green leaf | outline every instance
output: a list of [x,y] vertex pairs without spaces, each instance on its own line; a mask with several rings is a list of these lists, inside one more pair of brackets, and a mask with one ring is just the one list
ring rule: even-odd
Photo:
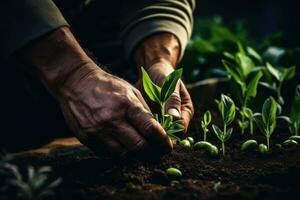
[[209,110],[205,112],[204,115],[204,120],[203,118],[205,125],[209,125],[211,121],[211,113]]
[[161,102],[160,96],[161,90],[161,88],[152,82],[148,74],[142,66],[141,68],[142,74],[143,86],[144,90],[149,98],[153,101],[159,103]]
[[300,86],[299,84],[296,88],[296,90],[293,102],[291,107],[290,118],[292,122],[293,123],[294,123],[300,127]]
[[272,133],[274,130],[276,125],[277,111],[277,104],[273,97],[270,97],[266,99],[263,105],[262,112],[262,118],[264,125],[265,123],[265,128],[267,128],[267,134],[272,134]]
[[263,59],[262,58],[253,48],[249,47],[247,47],[247,51],[249,55],[256,59],[259,63],[263,63]]
[[279,70],[273,67],[270,63],[266,63],[266,67],[267,69],[277,81],[280,81],[282,74]]
[[231,136],[233,131],[233,128],[230,128],[230,130],[229,128],[225,134],[224,138],[224,142],[225,142],[229,139],[230,139]]
[[242,44],[239,42],[237,42],[238,49],[240,54],[245,55],[246,55],[246,53],[244,49]]
[[162,102],[168,101],[167,100],[173,93],[176,87],[177,83],[181,77],[182,75],[182,69],[178,69],[174,71],[165,78],[161,89],[161,98]]
[[245,80],[246,78],[249,74],[255,67],[255,66],[250,57],[247,56],[240,53],[237,53],[236,56],[236,60],[239,65],[239,69],[241,70],[241,75],[242,75]]
[[246,94],[245,100],[247,103],[247,100],[251,97],[256,97],[257,93],[257,88],[259,81],[263,75],[261,71],[260,71],[258,72],[257,72],[255,76],[251,79],[250,83],[247,85]]
[[244,83],[240,77],[239,73],[236,71],[236,67],[232,66],[232,64],[225,60],[222,60],[222,62],[224,66],[228,72],[232,77],[235,81],[236,82],[240,85],[244,85]]
[[198,52],[203,53],[213,53],[217,51],[217,49],[208,41],[201,38],[196,38],[198,39],[193,40],[192,44],[195,50],[196,49]]
[[289,80],[293,78],[296,74],[296,66],[293,66],[289,68],[284,68],[282,74],[281,78],[282,82],[284,80]]
[[246,118],[251,119],[254,117],[253,114],[254,116],[253,112],[250,108],[246,108],[244,109],[244,113],[246,117]]
[[231,98],[223,94],[221,96],[221,101],[220,101],[218,106],[224,122],[227,125],[229,125],[234,119],[236,111],[234,102],[233,101]]
[[215,134],[220,141],[223,141],[223,133],[218,126],[217,126],[213,124],[212,127]]
[[235,56],[232,54],[228,52],[224,52],[223,55],[228,58],[232,60],[235,60]]

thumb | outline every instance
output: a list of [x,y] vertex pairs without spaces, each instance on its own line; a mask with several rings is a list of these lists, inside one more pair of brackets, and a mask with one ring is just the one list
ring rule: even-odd
[[173,119],[179,120],[181,117],[181,104],[180,89],[180,84],[177,84],[176,88],[174,92],[169,98],[166,103],[166,109],[167,113],[173,116],[175,118]]

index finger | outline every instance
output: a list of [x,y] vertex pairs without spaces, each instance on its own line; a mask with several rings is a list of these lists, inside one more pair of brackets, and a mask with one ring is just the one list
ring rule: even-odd
[[160,148],[155,148],[153,149],[158,149],[160,154],[161,153],[169,152],[171,151],[173,147],[172,143],[170,139],[163,128],[161,126],[153,117],[151,113],[139,106],[133,106],[128,108],[127,117],[128,120],[150,144],[151,145],[155,147],[159,147]]

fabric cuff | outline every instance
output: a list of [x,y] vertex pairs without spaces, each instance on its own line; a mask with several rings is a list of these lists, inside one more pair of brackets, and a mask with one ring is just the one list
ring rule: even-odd
[[172,34],[176,36],[180,44],[180,48],[181,50],[179,58],[180,61],[183,56],[184,52],[184,51],[188,42],[189,36],[187,30],[181,25],[175,22],[167,20],[148,20],[150,21],[145,21],[137,25],[127,33],[124,39],[124,47],[125,55],[128,60],[131,60],[135,49],[139,43],[140,43],[148,37],[154,34],[163,32],[167,32]]

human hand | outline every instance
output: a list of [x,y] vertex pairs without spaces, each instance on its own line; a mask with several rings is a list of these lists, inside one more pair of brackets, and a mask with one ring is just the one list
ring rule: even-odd
[[115,155],[123,157],[129,153],[133,153],[142,154],[148,152],[152,152],[163,153],[172,150],[172,143],[161,126],[153,117],[140,92],[130,84],[123,80],[107,73],[98,68],[94,63],[90,63],[72,74],[65,83],[58,94],[58,99],[67,122],[81,142],[89,147],[96,152],[100,152],[104,149]]

